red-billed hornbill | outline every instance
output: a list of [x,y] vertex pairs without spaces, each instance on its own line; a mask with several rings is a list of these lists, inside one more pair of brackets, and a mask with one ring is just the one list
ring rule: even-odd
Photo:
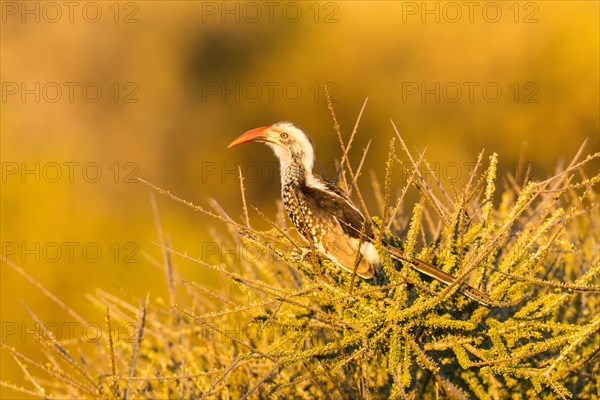
[[[251,141],[262,142],[271,148],[280,161],[281,189],[284,208],[297,231],[320,253],[337,265],[349,272],[353,272],[365,279],[372,279],[380,268],[380,258],[373,243],[375,239],[371,223],[362,214],[342,189],[327,181],[316,176],[312,173],[315,158],[313,141],[305,132],[290,122],[279,122],[272,125],[253,129],[241,135],[230,144],[228,148]],[[392,257],[408,263],[415,269],[448,285],[455,281],[455,277],[429,264],[417,259],[406,260],[397,249],[387,247]],[[483,304],[489,303],[485,294],[463,283],[461,290],[467,296]]]

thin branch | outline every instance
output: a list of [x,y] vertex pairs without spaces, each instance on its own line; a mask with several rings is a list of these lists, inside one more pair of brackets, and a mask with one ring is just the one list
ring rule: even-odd
[[245,217],[246,227],[249,229],[251,229],[246,200],[244,183],[244,178],[242,172],[242,170],[240,166],[238,166],[240,182],[240,189],[242,198],[242,202],[244,217]]

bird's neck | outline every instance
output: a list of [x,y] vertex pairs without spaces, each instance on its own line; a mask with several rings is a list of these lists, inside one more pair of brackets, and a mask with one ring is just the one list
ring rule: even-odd
[[283,159],[280,166],[281,168],[281,181],[282,189],[290,187],[293,188],[298,188],[306,184],[306,182],[313,178],[312,172],[307,166],[297,162],[289,161],[291,162],[285,162]]
[[304,149],[300,151],[292,152],[285,150],[280,146],[277,146],[269,145],[275,153],[280,163],[280,170],[282,189],[289,187],[297,188],[313,180],[312,170],[314,162],[314,153],[312,148]]

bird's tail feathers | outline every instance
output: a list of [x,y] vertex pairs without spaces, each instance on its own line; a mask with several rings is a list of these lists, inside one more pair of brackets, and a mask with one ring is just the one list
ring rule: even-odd
[[[451,285],[456,281],[456,277],[426,262],[416,258],[410,259],[404,255],[397,249],[390,246],[386,246],[386,249],[392,258],[402,262],[408,262],[412,268],[445,284],[446,285]],[[495,305],[496,303],[489,298],[486,294],[463,282],[460,289],[463,294],[475,301],[486,306]]]

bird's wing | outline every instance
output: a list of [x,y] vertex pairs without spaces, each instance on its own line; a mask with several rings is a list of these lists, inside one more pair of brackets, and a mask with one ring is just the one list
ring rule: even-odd
[[[360,212],[348,196],[342,189],[328,181],[316,178],[319,184],[323,185],[327,191],[316,188],[305,186],[302,190],[307,196],[316,200],[316,207],[330,210],[331,214],[336,217],[345,233],[354,238],[365,240],[373,238],[373,233],[371,224]],[[363,229],[363,224],[365,224],[363,234],[361,239],[361,232]]]
[[[372,234],[370,226],[358,211],[346,203],[344,199],[334,194],[314,188],[304,187],[299,192],[300,201],[304,203],[315,221],[313,225],[319,240],[319,251],[323,252],[329,258],[343,268],[351,272],[355,270],[355,264],[358,258],[359,262],[355,273],[364,278],[371,278],[374,274],[374,267],[359,254],[360,243],[368,240],[368,234]],[[361,238],[361,231],[364,236]]]

